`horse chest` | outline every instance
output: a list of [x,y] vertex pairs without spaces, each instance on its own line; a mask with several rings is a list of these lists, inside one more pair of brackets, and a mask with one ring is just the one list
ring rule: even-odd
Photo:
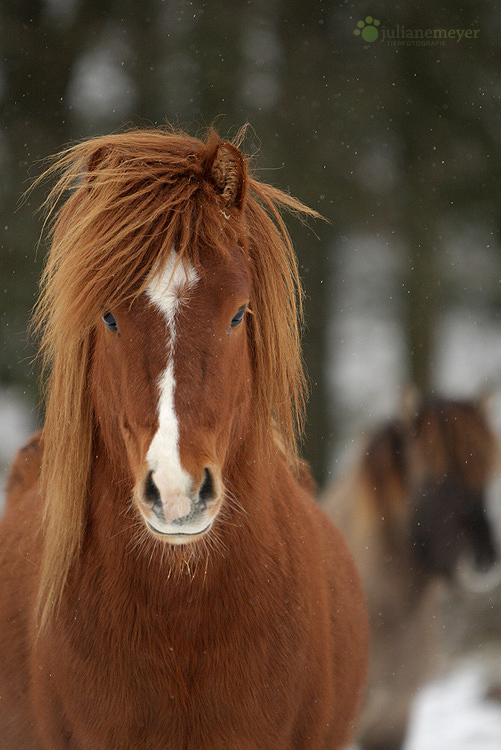
[[72,734],[81,748],[165,748],[167,737],[171,748],[263,748],[274,736],[273,747],[280,748],[283,737],[287,737],[301,696],[296,677],[301,671],[305,659],[300,620],[290,611],[268,612],[264,628],[262,618],[265,601],[232,601],[213,596],[211,607],[192,592],[191,596],[174,597],[170,607],[140,609],[130,601],[128,610],[113,612],[103,601],[83,630],[77,619],[67,622],[63,642],[60,633],[42,660],[46,679],[45,690],[57,695],[59,705],[55,710],[64,715]]

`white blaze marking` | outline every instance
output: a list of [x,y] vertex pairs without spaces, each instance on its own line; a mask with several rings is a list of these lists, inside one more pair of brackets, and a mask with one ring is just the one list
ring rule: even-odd
[[159,427],[150,444],[146,458],[153,475],[154,481],[159,490],[167,522],[186,515],[190,512],[190,501],[188,495],[191,483],[191,478],[181,465],[179,450],[179,429],[174,400],[175,387],[174,366],[173,362],[176,333],[176,315],[183,293],[198,281],[198,276],[193,268],[178,261],[176,266],[177,255],[173,249],[162,273],[155,275],[148,287],[147,293],[151,301],[164,317],[167,330],[170,334],[170,352],[166,368],[159,378]]

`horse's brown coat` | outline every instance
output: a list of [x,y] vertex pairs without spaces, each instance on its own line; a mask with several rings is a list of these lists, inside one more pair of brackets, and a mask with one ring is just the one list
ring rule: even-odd
[[[82,144],[62,157],[67,170],[55,190],[58,196],[87,163],[88,171],[57,219],[39,312],[45,354],[50,365],[47,416],[42,436],[18,454],[11,471],[8,502],[0,528],[0,745],[7,750],[248,749],[341,748],[349,736],[364,679],[367,654],[367,628],[364,604],[353,562],[340,536],[296,477],[306,474],[293,452],[294,412],[301,413],[302,383],[294,298],[297,273],[289,242],[255,199],[267,205],[281,228],[277,203],[302,210],[300,203],[248,177],[244,157],[212,134],[206,144],[177,133],[139,131]],[[180,307],[176,323],[175,364],[180,456],[184,467],[198,482],[208,461],[220,474],[227,491],[211,532],[193,544],[172,546],[147,531],[132,492],[144,482],[145,454],[158,425],[156,384],[169,356],[169,343],[160,313],[147,302],[145,286],[153,271],[163,264],[175,243],[180,261],[194,265],[201,280]],[[120,335],[106,331],[99,317],[108,309],[117,317]],[[242,325],[228,333],[230,320],[240,305],[250,305]]]

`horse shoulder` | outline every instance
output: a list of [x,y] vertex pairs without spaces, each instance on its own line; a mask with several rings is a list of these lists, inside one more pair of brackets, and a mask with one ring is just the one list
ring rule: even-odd
[[[340,532],[303,486],[296,484],[296,502],[289,502],[290,513],[289,518],[298,533],[297,554],[304,573],[303,590],[308,609],[308,626],[310,634],[309,658],[309,676],[318,683],[312,688],[315,692],[321,684],[325,690],[323,698],[331,708],[332,747],[340,747],[348,741],[365,684],[368,658],[368,625],[364,596],[353,558]],[[321,706],[321,699],[317,698],[317,708]]]
[[382,606],[380,600],[386,598],[387,579],[385,574],[387,569],[388,550],[382,526],[384,522],[374,503],[374,496],[365,476],[356,470],[351,472],[337,484],[327,488],[320,500],[321,506],[329,518],[340,530],[354,558],[370,609],[371,605]]
[[361,619],[362,625],[365,620],[365,603],[360,579],[352,552],[342,533],[336,523],[332,521],[321,506],[311,498],[307,498],[312,528],[311,532],[315,547],[315,554],[326,572],[326,584],[330,589],[331,597],[342,601],[348,612],[353,611],[356,617]]
[[324,492],[319,496],[319,504],[332,523],[342,532],[343,536],[347,541],[351,550],[351,538],[353,534],[352,528],[354,524],[355,507],[354,498],[353,483],[350,477],[332,485]]
[[[6,486],[6,502],[3,516],[0,523],[0,562],[2,570],[2,579],[5,580],[7,570],[18,570],[24,581],[33,578],[33,574],[38,571],[38,567],[41,539],[40,530],[42,503],[39,482],[42,454],[41,433],[37,432],[17,453],[10,468]],[[20,595],[26,592],[26,585]]]
[[40,476],[42,454],[41,431],[37,431],[30,439],[17,453],[11,465],[7,481],[6,490],[6,498],[7,506],[19,504],[26,495],[27,491],[35,485]]
[[17,454],[12,464],[7,482],[6,505],[0,526],[0,723],[3,732],[0,744],[6,750],[16,750],[21,747],[29,747],[35,750],[39,747],[35,734],[31,698],[31,656],[33,640],[33,611],[38,579],[40,555],[40,501],[38,487],[41,455],[40,434],[36,433]]

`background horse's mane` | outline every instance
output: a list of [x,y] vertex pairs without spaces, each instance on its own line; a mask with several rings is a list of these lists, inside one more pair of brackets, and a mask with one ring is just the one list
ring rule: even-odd
[[[373,433],[369,439],[361,461],[360,470],[372,492],[377,512],[390,510],[387,504],[388,498],[405,497],[406,476],[411,458],[407,449],[410,444],[419,445],[431,479],[438,481],[453,471],[466,486],[473,490],[481,488],[495,460],[495,444],[481,403],[438,396],[427,396],[418,403],[415,412],[389,421]],[[400,487],[399,493],[390,492],[390,488]]]
[[426,462],[434,478],[441,477],[453,470],[471,490],[480,490],[494,464],[496,446],[482,402],[471,401],[434,396],[429,396],[423,400],[414,420],[412,427],[426,452]]
[[[221,141],[212,129],[204,142],[176,130],[159,130],[135,130],[82,142],[61,153],[41,178],[61,174],[47,201],[49,218],[56,215],[51,231],[52,243],[42,278],[41,293],[35,310],[34,325],[41,338],[41,354],[45,379],[46,414],[43,435],[42,485],[45,498],[45,537],[39,600],[43,623],[60,599],[72,560],[81,547],[86,516],[86,503],[95,421],[89,398],[90,361],[95,323],[103,312],[135,299],[144,291],[153,269],[161,270],[174,246],[180,260],[198,264],[200,251],[223,254],[239,246],[250,258],[253,280],[251,304],[253,315],[247,316],[254,378],[253,417],[263,457],[277,429],[290,456],[296,458],[296,439],[303,423],[305,400],[305,380],[300,349],[301,287],[293,247],[278,209],[282,207],[311,216],[319,215],[288,195],[248,177],[246,163],[235,147]],[[226,160],[241,159],[242,192],[231,206],[215,165],[217,153],[225,150]],[[59,203],[70,190],[70,195],[56,216]]]

